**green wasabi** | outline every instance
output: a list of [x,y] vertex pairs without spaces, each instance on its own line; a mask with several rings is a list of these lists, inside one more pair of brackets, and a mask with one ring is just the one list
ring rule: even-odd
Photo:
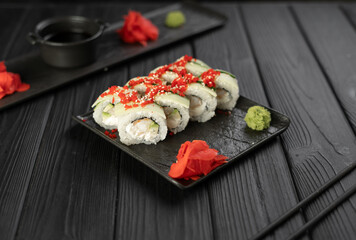
[[183,13],[182,12],[177,10],[178,11],[172,11],[167,14],[165,21],[165,25],[168,27],[173,28],[177,28],[181,26],[185,23],[185,17]]
[[244,119],[247,124],[251,129],[260,131],[266,129],[270,126],[271,119],[271,115],[269,111],[266,109],[260,106],[254,106],[249,108],[246,115]]

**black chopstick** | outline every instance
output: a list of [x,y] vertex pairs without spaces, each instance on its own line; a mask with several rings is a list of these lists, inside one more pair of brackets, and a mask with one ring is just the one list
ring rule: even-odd
[[[342,178],[355,169],[356,165],[356,161],[344,169],[332,178],[329,181],[306,198],[301,201],[295,206],[268,226],[263,229],[249,240],[257,240],[261,239],[278,227],[286,221],[296,213],[303,207],[305,206],[311,201],[317,198],[318,197],[326,190],[331,186],[337,182]],[[340,197],[339,197],[335,202],[342,198]],[[342,196],[343,198],[346,193]],[[331,208],[328,212],[332,210]],[[318,222],[321,218],[317,220]],[[308,224],[304,225],[305,226]]]
[[289,236],[287,240],[293,240],[298,238],[315,225],[323,218],[329,213],[334,210],[337,206],[343,202],[351,196],[356,192],[356,185],[352,187],[342,195],[339,197],[334,201],[325,209],[321,212],[315,217],[309,221],[294,233],[290,236]]

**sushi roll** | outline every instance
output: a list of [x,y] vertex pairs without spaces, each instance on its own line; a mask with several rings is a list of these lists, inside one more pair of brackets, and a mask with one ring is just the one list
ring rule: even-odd
[[117,129],[117,117],[115,116],[114,107],[118,104],[124,102],[129,102],[138,100],[138,95],[136,91],[123,87],[117,86],[113,86],[101,94],[93,104],[91,108],[94,108],[93,117],[96,123],[102,127],[106,129]]
[[202,61],[198,59],[193,59],[189,61],[188,61],[185,66],[187,72],[193,74],[195,76],[200,76],[201,74],[211,68],[208,65]]
[[164,140],[167,134],[166,116],[162,107],[154,103],[141,104],[133,102],[126,104],[117,104],[114,108],[115,116],[116,114],[118,120],[117,127],[119,133],[120,141],[124,144],[128,145],[145,143],[143,144],[157,144],[157,142]]
[[141,77],[136,77],[131,79],[124,85],[128,87],[128,88],[136,90],[138,92],[139,96],[140,97],[144,96],[146,91],[147,87],[148,86],[165,85],[165,82],[158,78],[147,76],[139,76]]
[[168,83],[169,84],[171,84],[173,80],[180,76],[179,75],[179,74],[169,69],[170,67],[170,65],[165,65],[156,68],[150,72],[149,76],[153,77],[158,78]]
[[176,79],[172,83],[172,92],[177,92],[181,95],[185,96],[190,100],[189,113],[191,121],[205,122],[211,119],[215,115],[215,111],[217,104],[217,98],[216,100],[217,95],[214,90],[205,86],[199,82],[199,78],[195,77],[190,73]]
[[168,82],[168,83],[172,83],[173,80],[180,76],[184,76],[185,74],[190,73],[194,75],[195,76],[199,76],[210,68],[207,64],[202,61],[198,59],[195,59],[189,56],[186,55],[176,60],[175,62],[168,65],[161,66],[156,68],[157,69],[152,70],[149,76],[156,77]]
[[210,69],[201,74],[200,79],[205,85],[209,87],[213,87],[216,91],[217,97],[217,108],[224,110],[231,110],[234,108],[239,97],[239,91],[238,82],[235,76],[228,72],[222,70],[216,69]]
[[156,103],[163,107],[164,112],[166,116],[167,122],[167,126],[170,132],[172,132],[175,134],[184,130],[189,122],[189,108],[190,102],[187,98],[171,93],[166,93],[168,94],[163,94],[156,97],[155,100]]
[[175,134],[185,129],[189,121],[205,122],[211,119],[215,114],[215,109],[231,110],[235,107],[237,99],[239,98],[239,89],[236,77],[230,73],[219,69],[212,69],[206,64],[198,59],[185,55],[177,60],[173,63],[159,67],[151,71],[148,76],[136,77],[128,81],[124,87],[113,86],[101,94],[92,106],[94,108],[93,117],[96,123],[106,129],[118,129],[121,142],[127,145],[138,144],[156,144],[160,141],[164,140],[167,134],[168,130]]
[[198,59],[196,59],[190,56],[186,55],[178,59],[172,64],[171,63],[170,70],[171,70],[178,73],[178,74],[183,75],[187,73],[191,73],[195,76],[199,76],[210,68],[207,64],[202,61]]
[[126,85],[130,88],[137,90],[139,94],[142,101],[152,101],[162,106],[166,116],[167,120],[167,126],[169,130],[175,134],[180,131],[184,130],[189,120],[189,100],[186,98],[170,92],[171,90],[170,86],[164,85],[166,82],[152,76],[150,77],[138,77],[130,80]]
[[153,86],[149,87],[144,98],[149,100],[153,99],[154,102],[162,107],[166,116],[167,124],[169,131],[175,134],[179,132],[184,130],[187,125],[189,121],[189,108],[190,102],[188,98],[175,94],[171,92],[171,86],[166,86],[160,85],[162,86]]

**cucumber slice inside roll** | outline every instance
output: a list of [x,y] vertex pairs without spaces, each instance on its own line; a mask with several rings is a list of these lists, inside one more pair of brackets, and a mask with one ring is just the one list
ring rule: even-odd
[[102,115],[104,119],[110,117],[111,115],[111,114],[106,112],[102,112]]
[[105,107],[103,110],[103,112],[108,112],[115,106],[113,104],[109,104],[106,106]]

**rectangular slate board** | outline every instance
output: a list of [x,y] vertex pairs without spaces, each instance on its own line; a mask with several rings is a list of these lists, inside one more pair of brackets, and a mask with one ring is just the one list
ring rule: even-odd
[[[127,146],[120,142],[119,137],[115,139],[111,138],[104,133],[105,129],[101,127],[93,120],[92,111],[78,116],[73,116],[73,119],[84,126],[138,160],[181,189],[189,188],[202,181],[216,172],[228,166],[239,159],[246,154],[262,144],[286,130],[289,125],[290,121],[288,117],[272,109],[266,107],[271,113],[272,120],[269,129],[262,131],[254,131],[247,127],[244,118],[249,107],[257,105],[262,105],[241,96],[231,114],[225,114],[226,112],[217,113],[215,117],[205,123],[190,122],[184,131],[172,136],[168,135],[165,140],[160,142],[155,145],[148,145],[142,144]],[[223,154],[229,158],[227,163],[215,169],[207,175],[197,180],[171,179],[168,174],[171,164],[176,161],[176,156],[181,145],[186,141],[191,141],[193,140],[203,140],[207,142],[210,147],[218,150],[219,154]]]
[[[160,34],[158,40],[149,42],[145,48],[139,44],[127,44],[121,41],[115,31],[123,25],[123,21],[111,25],[104,33],[100,40],[98,48],[98,56],[97,61],[87,66],[71,69],[62,69],[51,67],[43,62],[38,52],[31,53],[5,62],[9,71],[21,74],[22,81],[30,84],[31,88],[25,92],[17,92],[0,100],[0,110],[1,110],[46,92],[62,85],[67,84],[96,71],[103,70],[107,67],[123,62],[137,56],[198,34],[223,25],[227,21],[226,17],[212,10],[193,3],[179,3],[144,14],[145,17],[149,19],[159,28]],[[163,24],[167,13],[173,10],[180,10],[186,15],[186,22],[182,27],[175,29],[168,28]]]

